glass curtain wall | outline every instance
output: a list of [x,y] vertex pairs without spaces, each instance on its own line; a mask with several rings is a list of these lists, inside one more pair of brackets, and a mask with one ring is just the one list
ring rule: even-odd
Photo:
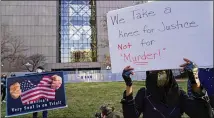
[[62,63],[77,62],[96,62],[97,60],[97,45],[96,24],[96,5],[94,0],[61,0],[60,3],[60,62]]

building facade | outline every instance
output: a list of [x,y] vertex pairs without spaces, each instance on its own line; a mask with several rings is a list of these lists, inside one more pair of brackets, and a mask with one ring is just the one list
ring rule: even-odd
[[[63,0],[59,1],[0,1],[1,29],[2,35],[14,37],[18,39],[23,41],[23,45],[27,49],[21,53],[28,56],[35,54],[40,54],[44,55],[46,59],[45,63],[45,68],[50,71],[53,70],[84,71],[96,71],[102,69],[104,69],[108,66],[110,66],[109,61],[109,54],[108,41],[106,21],[106,14],[108,11],[130,6],[134,4],[138,4],[140,2],[128,1],[106,1],[84,0]],[[7,61],[3,61],[2,68],[4,72],[13,67],[18,65],[9,66],[7,65],[11,63]]]

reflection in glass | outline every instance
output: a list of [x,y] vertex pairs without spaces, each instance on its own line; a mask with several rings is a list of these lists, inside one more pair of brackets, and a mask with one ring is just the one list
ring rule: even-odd
[[60,26],[61,24],[60,31],[60,35],[61,37],[60,42],[61,46],[60,44],[61,52],[60,50],[61,61],[62,63],[71,62],[93,62],[97,61],[97,52],[96,21],[96,10],[95,1],[93,0],[71,0],[73,1],[65,0],[61,0],[60,6]]

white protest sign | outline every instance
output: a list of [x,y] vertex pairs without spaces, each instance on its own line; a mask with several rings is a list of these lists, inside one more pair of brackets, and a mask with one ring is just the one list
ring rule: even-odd
[[179,68],[179,65],[184,63],[183,58],[187,58],[191,60],[196,63],[200,67],[213,67],[213,1],[172,1],[174,2],[166,1],[157,1],[155,2],[147,3],[111,11],[107,13],[108,33],[112,68],[112,72],[115,73],[121,72],[125,66],[129,65],[135,68],[135,71],[157,70],[160,69],[172,69]]

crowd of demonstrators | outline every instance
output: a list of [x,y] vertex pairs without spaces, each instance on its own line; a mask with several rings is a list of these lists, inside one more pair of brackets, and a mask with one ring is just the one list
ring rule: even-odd
[[122,76],[125,81],[126,85],[126,90],[124,91],[122,100],[121,100],[124,118],[138,118],[142,113],[144,118],[181,118],[182,114],[185,113],[192,118],[212,118],[214,117],[212,108],[205,89],[198,78],[198,69],[196,64],[187,59],[183,59],[186,63],[182,65],[184,71],[188,73],[188,78],[190,82],[190,89],[192,93],[192,96],[188,96],[184,91],[180,89],[172,73],[172,70],[168,70],[146,71],[146,87],[140,89],[137,93],[135,98],[133,98],[133,93],[132,80],[130,76],[133,72],[134,68],[127,66],[124,70]]
[[[45,69],[43,67],[39,66],[38,68],[37,66],[36,72],[39,73],[45,72]],[[42,114],[43,118],[47,118],[48,114],[48,112],[49,111],[46,110],[42,111]],[[38,112],[34,112],[33,114],[33,118],[37,118],[38,116]]]
[[7,102],[5,101],[6,93],[6,83],[7,75],[3,74],[1,77],[1,94],[2,98],[1,99],[1,103],[3,102]]
[[[101,112],[95,114],[95,118],[138,118],[142,113],[144,118],[180,118],[185,113],[192,118],[214,118],[214,113],[213,109],[214,105],[214,89],[212,88],[214,84],[213,73],[213,69],[198,69],[197,65],[188,59],[183,59],[186,63],[181,65],[188,76],[188,94],[180,89],[173,75],[172,70],[162,70],[146,71],[146,87],[139,89],[134,99],[133,94],[133,85],[132,80],[130,75],[134,74],[133,71],[134,69],[129,66],[125,67],[123,71],[122,76],[126,84],[126,89],[123,94],[123,97],[121,101],[122,105],[123,113],[115,111],[113,107],[103,106],[100,107]],[[7,77],[4,73],[1,77],[1,93],[2,97],[1,101],[5,103],[6,89],[6,79]],[[40,66],[36,69],[36,73],[42,73],[46,70]],[[48,110],[43,110],[42,113],[43,118],[48,118]],[[33,118],[38,118],[38,112],[33,112]],[[15,74],[11,74],[11,77],[15,77]]]

